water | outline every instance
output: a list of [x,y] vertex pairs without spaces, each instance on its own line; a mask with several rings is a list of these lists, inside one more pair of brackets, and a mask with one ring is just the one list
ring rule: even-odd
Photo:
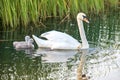
[[70,21],[65,23],[59,24],[60,20],[56,20],[54,21],[50,19],[50,20],[46,21],[46,27],[42,28],[37,27],[33,28],[32,26],[28,27],[30,28],[25,30],[23,29],[18,29],[18,31],[12,31],[0,32],[0,79],[3,80],[81,80],[81,79],[80,75],[85,74],[89,80],[119,80],[120,72],[119,74],[120,68],[120,45],[120,22],[119,24],[120,18],[120,13],[114,14],[116,13],[111,13],[107,15],[100,14],[102,15],[89,15],[90,23],[89,25],[85,23],[84,22],[85,28],[85,30],[88,41],[90,45],[90,49],[86,50],[75,51],[69,50],[57,50],[53,51],[49,49],[44,49],[38,48],[36,44],[34,42],[35,46],[35,49],[30,50],[30,49],[17,50],[13,48],[12,42],[17,40],[19,41],[24,40],[24,36],[26,35],[30,35],[34,34],[38,36],[42,33],[51,30],[57,30],[68,33],[69,34],[81,42],[79,35],[78,28],[75,20]]

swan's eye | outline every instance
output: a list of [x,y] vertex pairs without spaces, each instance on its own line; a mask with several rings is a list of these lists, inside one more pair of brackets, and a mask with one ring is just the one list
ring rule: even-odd
[[87,18],[87,17],[83,15],[83,19],[86,18]]

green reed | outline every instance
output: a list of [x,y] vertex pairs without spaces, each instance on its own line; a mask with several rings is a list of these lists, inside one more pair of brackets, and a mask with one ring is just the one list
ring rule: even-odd
[[26,26],[30,23],[36,24],[39,20],[40,19],[46,19],[48,17],[58,17],[62,18],[69,14],[72,16],[76,16],[77,13],[81,11],[86,13],[91,12],[97,13],[105,11],[107,9],[106,6],[107,4],[107,7],[116,7],[118,4],[119,0],[0,0],[0,18],[2,22],[3,26],[11,26],[11,28],[15,28],[20,25]]

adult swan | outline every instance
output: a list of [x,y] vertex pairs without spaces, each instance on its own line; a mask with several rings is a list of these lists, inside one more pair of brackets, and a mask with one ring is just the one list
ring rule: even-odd
[[65,33],[53,30],[53,31],[46,32],[42,34],[41,33],[41,37],[43,37],[47,39],[47,40],[42,39],[37,37],[35,35],[31,35],[33,36],[33,38],[37,44],[39,48],[40,47],[49,48],[53,50],[54,49],[81,49],[79,48],[84,49],[89,48],[89,45],[87,40],[86,37],[83,25],[83,21],[87,22],[88,23],[89,23],[88,19],[87,19],[85,14],[83,13],[78,13],[77,17],[77,21],[80,34],[80,38],[81,36],[82,43],[80,43],[75,39],[71,36]]

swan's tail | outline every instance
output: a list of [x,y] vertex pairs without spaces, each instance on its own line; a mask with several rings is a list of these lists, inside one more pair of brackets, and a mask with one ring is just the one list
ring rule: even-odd
[[47,41],[39,38],[37,36],[33,35],[32,36],[39,48],[40,47],[49,47],[47,45]]

